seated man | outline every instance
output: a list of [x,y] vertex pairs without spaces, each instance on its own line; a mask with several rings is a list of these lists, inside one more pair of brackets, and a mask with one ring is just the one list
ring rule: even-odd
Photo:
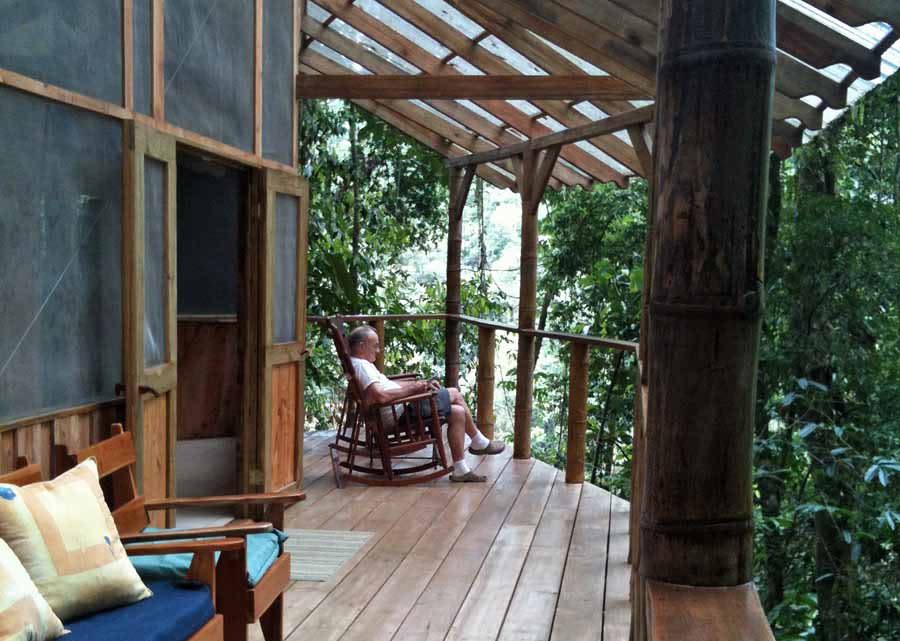
[[[453,460],[453,472],[450,478],[452,482],[484,482],[486,477],[472,472],[465,460],[465,434],[471,438],[470,453],[478,455],[491,455],[501,453],[505,447],[504,442],[488,440],[477,428],[461,393],[455,388],[443,388],[435,381],[391,381],[373,365],[381,348],[378,336],[372,327],[363,325],[350,332],[348,341],[356,377],[364,391],[366,403],[388,403],[393,400],[435,389],[438,393],[437,404],[440,418],[448,423],[448,440]],[[418,412],[425,418],[431,418],[431,403],[427,400],[421,400],[418,405],[396,406],[398,417],[405,411]],[[396,423],[390,406],[381,408],[382,423],[386,427],[392,427]]]

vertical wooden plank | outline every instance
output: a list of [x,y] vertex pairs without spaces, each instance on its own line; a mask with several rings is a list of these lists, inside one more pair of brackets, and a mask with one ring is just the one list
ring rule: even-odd
[[122,0],[122,40],[123,44],[122,55],[123,83],[123,105],[125,109],[131,111],[134,107],[134,96],[133,85],[134,81],[133,70],[133,63],[134,59],[133,48],[133,0]]
[[491,440],[494,436],[495,419],[494,410],[495,362],[495,330],[487,327],[479,327],[479,336],[477,376],[477,401],[476,418],[479,431]]
[[260,399],[261,411],[256,456],[253,465],[262,473],[262,478],[257,480],[254,485],[258,491],[270,491],[272,487],[272,368],[266,361],[267,350],[273,343],[273,306],[274,260],[276,212],[275,207],[276,193],[269,183],[269,177],[267,172],[265,179],[264,201],[265,205],[261,214],[262,219],[261,266],[262,277],[260,285],[260,320],[261,324],[260,333],[262,339],[261,352],[262,361],[260,387]]
[[[169,466],[168,455],[168,412],[169,406],[168,395],[164,395],[157,398],[151,398],[144,400],[143,432],[142,439],[142,451],[137,460],[144,460],[144,468],[142,473],[143,493],[147,499],[159,499],[167,497],[168,487],[168,470]],[[151,524],[157,527],[166,527],[166,514],[159,512],[153,512],[151,519]]]
[[4,432],[0,433],[0,473],[6,473],[14,470],[16,454],[15,449],[15,434],[16,430],[9,430]]
[[272,367],[272,449],[265,454],[272,459],[272,490],[277,491],[283,489],[296,481],[296,471],[295,458],[298,454],[297,431],[297,397],[299,374],[299,363],[292,362]]
[[165,30],[165,0],[153,0],[152,13],[152,108],[153,118],[158,121],[165,121],[165,59],[164,52]]
[[585,443],[587,420],[587,402],[589,363],[589,354],[588,345],[584,343],[574,342],[569,344],[571,351],[569,369],[568,433],[566,459],[566,483],[580,483],[584,482],[585,464]]
[[263,88],[262,84],[263,62],[263,0],[254,0],[254,57],[253,61],[254,69],[253,116],[253,152],[257,157],[262,157],[262,112]]

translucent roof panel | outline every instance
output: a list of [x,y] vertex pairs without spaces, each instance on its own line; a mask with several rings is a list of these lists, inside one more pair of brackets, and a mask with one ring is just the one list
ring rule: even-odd
[[634,174],[629,168],[621,164],[613,158],[593,145],[586,141],[580,141],[574,144],[584,151],[598,159],[615,171],[625,176]]
[[484,72],[479,69],[465,60],[457,56],[450,60],[449,65],[464,75],[484,75]]
[[608,116],[607,114],[589,102],[585,101],[575,104],[574,109],[590,119],[590,120],[595,121],[600,120]]
[[363,33],[339,19],[335,19],[329,27],[342,35],[364,47],[381,58],[391,63],[406,73],[415,74],[421,73],[419,69],[402,58],[401,58]]
[[489,112],[483,109],[474,103],[468,100],[457,100],[456,102],[467,109],[472,111],[483,118],[487,120],[496,126],[503,126],[506,124]]
[[540,109],[537,108],[528,101],[520,100],[507,100],[507,102],[515,107],[524,113],[529,116],[534,116],[542,113]]
[[364,75],[371,75],[371,72],[360,65],[350,60],[343,55],[324,45],[317,41],[313,41],[309,46],[309,49],[318,53],[336,62],[354,73]]
[[462,33],[467,37],[472,39],[480,35],[484,31],[481,27],[454,8],[442,0],[417,0],[417,3],[436,16],[443,22],[448,24]]
[[499,39],[492,35],[481,41],[478,46],[485,48],[494,55],[499,57],[517,71],[525,75],[547,75],[547,73],[528,59]]
[[460,123],[452,118],[437,110],[430,105],[420,100],[411,100],[410,103],[436,116],[458,128],[462,129],[469,135],[478,136],[476,134]]
[[332,15],[311,0],[309,0],[306,7],[307,15],[320,22],[323,22]]
[[356,0],[355,5],[376,19],[424,49],[436,57],[442,58],[451,52],[440,43],[375,0]]
[[539,35],[532,32],[528,32],[535,37],[577,66],[588,75],[599,75],[597,76],[610,75],[601,69],[570,52],[543,38]]
[[874,47],[878,40],[877,36],[863,28],[855,28],[850,26],[802,0],[778,0],[783,4],[791,7],[803,13],[832,30],[870,49]]

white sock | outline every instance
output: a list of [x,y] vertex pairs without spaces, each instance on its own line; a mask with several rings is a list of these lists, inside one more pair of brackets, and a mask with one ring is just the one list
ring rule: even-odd
[[463,476],[471,471],[471,470],[465,460],[466,459],[462,459],[454,462],[453,465],[454,476]]
[[472,449],[479,450],[486,448],[490,444],[490,440],[488,439],[476,429],[476,434],[471,440],[471,445]]

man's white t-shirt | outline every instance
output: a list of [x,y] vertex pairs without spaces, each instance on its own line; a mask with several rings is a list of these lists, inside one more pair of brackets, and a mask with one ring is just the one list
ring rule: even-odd
[[[351,362],[353,366],[355,375],[364,392],[371,384],[379,384],[387,391],[397,390],[401,389],[401,386],[388,378],[376,368],[374,364],[366,360],[355,357],[351,357]],[[394,425],[394,416],[390,406],[380,407],[382,422],[385,427],[390,427]],[[398,419],[404,409],[403,404],[394,405]]]

